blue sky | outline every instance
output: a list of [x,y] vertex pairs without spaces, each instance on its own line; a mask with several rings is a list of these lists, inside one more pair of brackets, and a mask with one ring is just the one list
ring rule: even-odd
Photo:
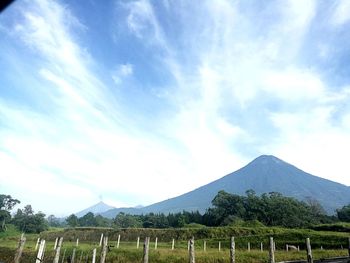
[[272,154],[312,174],[350,186],[348,155],[350,147],[350,1],[339,1],[203,1],[81,1],[26,1],[18,0],[0,15],[0,192],[9,194],[32,206],[49,214],[66,215],[92,205],[102,197],[105,202],[117,206],[146,205],[182,194],[234,171],[261,154]]

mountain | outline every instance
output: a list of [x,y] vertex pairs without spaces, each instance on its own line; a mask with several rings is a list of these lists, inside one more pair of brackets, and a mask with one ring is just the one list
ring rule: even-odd
[[[205,212],[206,209],[211,206],[211,201],[220,190],[224,190],[227,192],[242,195],[249,189],[253,189],[258,194],[273,192],[279,192],[286,196],[294,197],[300,200],[313,199],[317,200],[325,209],[329,214],[333,214],[336,209],[350,203],[350,187],[325,179],[307,173],[294,166],[271,155],[262,155],[251,162],[244,167],[219,179],[185,194],[132,211],[136,214],[147,213],[151,212],[158,213],[180,212],[184,210]],[[108,211],[108,217],[113,217],[117,214],[115,209]]]
[[101,214],[109,210],[114,209],[114,207],[107,204],[101,201],[100,202],[94,205],[79,212],[75,214],[77,217],[81,217],[90,212],[94,213],[95,214]]

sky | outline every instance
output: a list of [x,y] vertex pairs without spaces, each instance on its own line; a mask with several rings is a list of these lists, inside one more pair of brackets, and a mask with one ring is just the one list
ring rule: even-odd
[[180,0],[151,1],[93,0],[17,0],[0,15],[0,193],[8,194],[20,200],[22,205],[31,204],[34,210],[62,216],[77,212],[102,200],[116,207],[146,205],[180,195],[235,171],[262,154],[271,154],[312,174],[350,186],[349,151],[350,147],[350,1],[333,1],[293,0],[289,1],[231,0],[202,1]]

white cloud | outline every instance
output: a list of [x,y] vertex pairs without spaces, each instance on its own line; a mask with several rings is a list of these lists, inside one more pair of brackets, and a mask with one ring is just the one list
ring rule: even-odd
[[[52,111],[41,112],[0,101],[0,118],[9,126],[0,130],[0,164],[11,178],[7,183],[11,189],[25,189],[26,184],[39,181],[46,186],[28,200],[40,206],[44,194],[52,198],[61,197],[64,188],[63,200],[71,205],[70,211],[80,210],[91,204],[101,193],[111,203],[124,206],[150,203],[172,197],[207,183],[239,168],[259,153],[272,153],[306,170],[325,177],[333,176],[332,167],[344,177],[346,150],[349,146],[349,113],[339,107],[350,98],[346,87],[335,93],[320,72],[299,66],[298,56],[317,9],[314,1],[305,2],[292,1],[273,8],[279,18],[275,21],[258,20],[263,24],[273,24],[258,32],[254,31],[257,13],[244,13],[233,1],[206,1],[202,6],[189,2],[185,9],[176,10],[183,28],[182,50],[175,49],[170,43],[179,39],[168,39],[151,1],[142,0],[121,4],[129,12],[125,18],[129,31],[148,48],[161,53],[158,66],[172,74],[174,81],[165,85],[161,103],[170,105],[170,115],[159,119],[147,116],[150,126],[143,128],[136,113],[125,112],[112,92],[94,70],[98,65],[76,33],[86,29],[70,12],[68,7],[63,7],[56,2],[37,1],[34,6],[21,12],[23,20],[15,21],[13,36],[22,40],[40,60],[40,67],[33,66],[31,74],[36,75],[41,90],[46,90],[45,98],[52,107]],[[132,81],[135,70],[140,71],[136,64],[119,64],[108,72],[116,84]],[[64,213],[66,208],[55,207],[59,213]],[[339,152],[340,158],[329,158]],[[185,5],[170,5],[175,9]],[[344,178],[333,177],[338,180],[345,182]],[[76,203],[67,201],[77,199],[81,197]],[[0,177],[2,181],[6,179],[2,173]],[[334,114],[339,114],[337,121]]]
[[122,83],[123,79],[124,79],[131,76],[133,73],[133,65],[128,63],[126,64],[122,64],[117,67],[112,73],[112,78],[114,82],[118,85]]
[[336,26],[340,26],[346,23],[350,20],[350,2],[346,0],[339,0],[337,3],[335,10],[331,19],[331,23]]
[[324,85],[317,75],[304,69],[289,68],[283,71],[275,70],[266,71],[262,80],[264,85],[263,89],[271,94],[271,96],[277,96],[284,100],[291,101],[295,101],[302,102],[306,100],[314,100],[316,101],[326,96],[326,93]]

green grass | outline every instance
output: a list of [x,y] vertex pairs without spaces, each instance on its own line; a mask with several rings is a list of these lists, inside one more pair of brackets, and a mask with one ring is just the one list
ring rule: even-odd
[[[109,245],[113,245],[107,256],[107,262],[141,262],[143,241],[146,234],[151,235],[150,252],[150,262],[154,263],[184,262],[188,261],[187,235],[195,235],[196,263],[229,262],[229,238],[231,234],[235,233],[236,249],[236,262],[243,263],[268,262],[268,256],[267,245],[269,236],[274,236],[277,245],[276,262],[280,261],[305,259],[304,243],[306,237],[310,237],[313,249],[313,254],[315,259],[327,258],[348,255],[346,249],[339,249],[342,244],[346,248],[348,239],[349,233],[312,230],[258,227],[252,228],[240,227],[230,228],[168,229],[164,230],[146,229],[115,230],[102,228],[66,229],[51,229],[41,234],[47,241],[45,256],[45,262],[52,262],[54,254],[54,241],[57,236],[65,236],[61,253],[61,257],[65,249],[66,256],[71,255],[76,243],[76,237],[80,238],[79,245],[76,251],[76,257],[79,261],[81,254],[83,259],[91,258],[93,247],[98,249],[97,255],[100,255],[99,241],[101,232],[109,235]],[[0,262],[12,262],[21,233],[9,225],[8,231],[0,234]],[[28,234],[21,263],[34,262],[36,256],[35,247],[38,236],[37,234]],[[283,251],[286,243],[300,246],[301,251]],[[175,244],[175,250],[171,250],[172,236],[177,237]],[[116,247],[117,234],[121,234],[120,248]],[[158,236],[158,250],[154,249],[155,236]],[[136,248],[137,235],[141,236],[139,249]],[[260,242],[263,242],[265,250],[260,252]],[[251,243],[251,251],[247,252],[247,242]],[[207,251],[202,250],[204,241],[206,241]],[[218,251],[218,242],[221,242],[221,252]],[[326,250],[321,250],[321,245]]]

